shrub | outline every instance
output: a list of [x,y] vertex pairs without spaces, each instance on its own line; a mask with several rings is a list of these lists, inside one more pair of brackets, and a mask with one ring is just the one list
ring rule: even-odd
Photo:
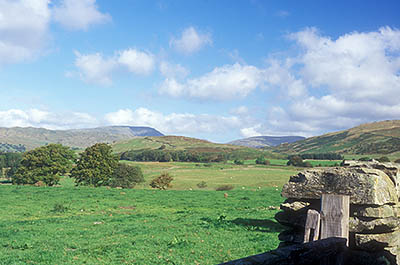
[[234,164],[239,165],[244,165],[244,161],[236,159],[234,160]]
[[98,186],[104,186],[108,185],[113,176],[114,171],[118,165],[118,159],[112,155],[112,151],[111,146],[104,143],[98,143],[94,145],[85,149],[85,151],[81,154],[76,166],[71,172],[71,177],[76,179],[75,180],[76,185],[88,185],[97,187]]
[[362,157],[357,160],[359,161],[371,161],[372,159],[368,157]]
[[400,159],[397,159],[393,162],[398,163],[400,164]]
[[196,187],[201,188],[206,188],[207,186],[206,182],[204,181],[202,181],[196,185],[198,186]]
[[58,203],[56,203],[53,207],[52,212],[59,213],[63,213],[67,211],[69,209],[62,204]]
[[257,163],[255,164],[265,164],[266,160],[264,156],[261,156],[257,158],[255,162]]
[[224,184],[226,185],[221,185],[216,188],[216,191],[228,191],[234,189],[234,186],[229,184]]
[[388,157],[384,156],[381,157],[377,159],[379,162],[390,162],[390,159]]
[[288,166],[293,165],[291,166],[302,167],[312,167],[312,164],[309,162],[303,162],[303,160],[300,156],[296,155],[289,157],[289,161],[287,163]]
[[165,190],[170,187],[172,186],[171,183],[173,181],[173,177],[168,174],[170,173],[162,173],[161,175],[155,178],[151,181],[150,185],[152,188],[156,188],[161,190]]
[[133,166],[123,163],[119,163],[117,167],[116,167],[114,171],[113,176],[110,182],[110,186],[115,187],[129,188],[133,188],[137,183],[144,182],[144,179],[143,174],[141,168],[137,166]]

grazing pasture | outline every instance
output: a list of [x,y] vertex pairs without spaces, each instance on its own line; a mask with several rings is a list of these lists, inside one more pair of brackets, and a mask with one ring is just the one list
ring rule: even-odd
[[284,166],[275,166],[255,165],[254,161],[250,164],[240,165],[236,165],[229,163],[213,163],[163,162],[128,162],[124,161],[124,163],[128,163],[132,165],[139,165],[142,169],[146,182],[138,185],[138,188],[148,188],[148,184],[152,178],[159,176],[162,172],[167,172],[173,176],[172,189],[184,190],[193,189],[198,189],[197,184],[203,181],[207,183],[205,190],[213,190],[220,185],[228,184],[233,185],[236,189],[266,187],[280,187],[287,182],[290,176],[299,173],[299,168]]
[[280,191],[273,187],[265,187],[261,189],[238,189],[226,192],[199,190],[154,190],[94,188],[72,186],[70,180],[66,179],[61,187],[43,187],[0,185],[0,264],[215,264],[277,248],[278,242],[277,234],[283,229],[273,218],[281,201]]

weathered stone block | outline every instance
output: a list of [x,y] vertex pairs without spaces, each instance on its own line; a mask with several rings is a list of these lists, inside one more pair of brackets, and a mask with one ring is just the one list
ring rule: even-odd
[[396,231],[390,233],[376,234],[356,234],[355,237],[355,243],[357,247],[370,251],[376,251],[381,250],[388,247],[394,247],[399,246],[400,242],[400,230],[396,230]]
[[307,211],[308,207],[309,205],[310,207],[310,203],[307,202],[295,201],[291,203],[287,202],[281,204],[280,207],[282,210],[287,211],[292,211],[296,212],[301,211]]
[[282,195],[287,198],[308,199],[320,199],[323,193],[331,193],[345,195],[350,195],[350,204],[365,204],[374,205],[395,204],[399,202],[397,191],[394,184],[387,174],[380,170],[371,168],[361,168],[355,167],[352,168],[312,169],[304,171],[295,176],[292,176],[287,184],[285,184],[282,191]]
[[400,223],[398,218],[392,217],[376,219],[364,220],[361,219],[356,217],[350,217],[349,222],[349,230],[350,232],[361,233],[386,233],[391,232],[397,229]]
[[353,211],[352,215],[358,217],[379,218],[397,217],[398,208],[392,205],[387,205],[377,206],[373,207],[368,205],[363,205],[365,206],[359,206],[354,208],[354,213]]

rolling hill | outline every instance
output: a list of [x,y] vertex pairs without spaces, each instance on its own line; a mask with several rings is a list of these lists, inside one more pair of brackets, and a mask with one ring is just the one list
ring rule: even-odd
[[378,122],[363,124],[347,130],[325,134],[320,136],[313,137],[290,144],[282,144],[272,149],[276,152],[285,153],[321,153],[332,152],[346,154],[391,154],[400,151],[400,120],[388,120]]
[[20,151],[21,149],[15,148],[16,150],[11,149],[13,146],[26,148],[28,150],[50,143],[58,143],[75,148],[84,148],[99,142],[113,143],[114,142],[129,139],[140,136],[162,136],[161,132],[149,127],[114,126],[108,126],[106,127],[102,127],[86,129],[58,130],[50,130],[42,128],[24,127],[0,128],[0,147],[8,148],[7,151]]
[[262,148],[266,147],[277,146],[284,143],[292,143],[301,140],[305,139],[305,137],[299,136],[254,136],[256,137],[251,137],[237,140],[230,142],[227,144],[242,146],[257,148]]
[[114,143],[112,145],[114,153],[122,153],[128,151],[151,150],[180,151],[184,151],[200,153],[227,153],[235,155],[235,154],[239,157],[255,158],[258,156],[263,155],[269,158],[278,158],[282,157],[281,155],[272,153],[273,152],[253,148],[233,145],[213,143],[205,140],[181,136],[163,136],[161,137],[139,137]]

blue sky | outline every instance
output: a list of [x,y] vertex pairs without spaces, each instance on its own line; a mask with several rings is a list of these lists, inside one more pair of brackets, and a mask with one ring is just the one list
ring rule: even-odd
[[390,119],[399,119],[400,113],[400,1],[264,1],[254,0],[220,1],[80,0],[0,0],[0,95],[2,102],[0,109],[0,127],[29,126],[57,129],[81,128],[114,125],[151,126],[168,135],[182,135],[222,142],[257,135],[294,135],[311,136],[352,127],[362,123]]

